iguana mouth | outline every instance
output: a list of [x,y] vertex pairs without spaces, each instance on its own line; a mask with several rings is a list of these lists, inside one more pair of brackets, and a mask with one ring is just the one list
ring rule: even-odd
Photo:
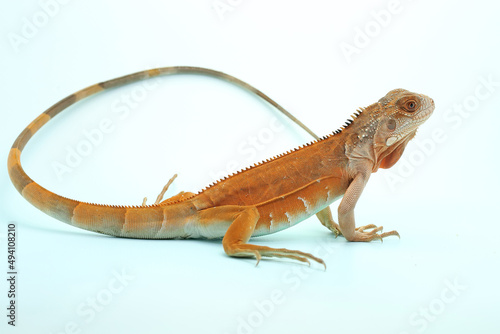
[[432,114],[434,110],[435,106],[434,107],[434,102],[432,99],[432,104],[426,108],[421,111],[414,119],[417,121],[425,122]]
[[417,115],[413,116],[413,117],[408,123],[408,127],[413,128],[409,131],[402,134],[398,135],[399,139],[406,137],[407,135],[413,131],[413,129],[417,127],[424,123],[432,114],[434,110],[434,103],[431,99],[432,103],[432,104],[428,106],[428,107],[424,109]]

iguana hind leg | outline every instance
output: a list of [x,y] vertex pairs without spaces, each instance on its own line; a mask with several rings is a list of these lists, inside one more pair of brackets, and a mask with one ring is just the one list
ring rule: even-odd
[[[154,204],[159,204],[165,202],[174,202],[181,201],[187,198],[194,196],[195,194],[190,192],[186,192],[182,191],[178,194],[162,201],[164,195],[177,176],[177,174],[174,174],[173,176],[163,188],[159,195],[158,195],[156,200]],[[146,206],[147,197],[145,197],[142,202],[142,206]]]
[[222,242],[225,251],[229,256],[238,257],[255,257],[257,260],[257,265],[262,257],[270,257],[287,258],[310,264],[309,259],[326,266],[323,260],[312,255],[301,251],[255,245],[247,243],[254,232],[257,223],[259,219],[259,212],[255,207],[227,206],[221,206],[200,211],[200,225],[201,229],[205,225],[207,229],[213,229],[217,223],[213,223],[213,219],[224,220],[229,220],[229,226],[225,232]]

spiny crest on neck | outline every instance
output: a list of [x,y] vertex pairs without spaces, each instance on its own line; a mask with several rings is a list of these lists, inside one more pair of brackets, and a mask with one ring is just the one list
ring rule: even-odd
[[[345,123],[344,125],[343,125],[338,129],[334,131],[333,131],[332,135],[338,134],[342,132],[343,130],[347,129],[350,125],[354,123],[355,119],[356,119],[361,116],[366,109],[367,108],[359,107],[351,116],[351,118],[348,118]],[[325,137],[329,137],[331,136],[327,136]]]
[[227,180],[236,175],[242,173],[260,166],[264,164],[281,158],[290,154],[298,151],[304,148],[315,144],[321,142],[341,133],[353,124],[357,118],[361,117],[363,113],[367,108],[359,107],[351,116],[351,118],[348,118],[344,125],[339,128],[331,133],[320,138],[299,146],[280,154],[274,156],[256,163],[248,167],[243,168],[235,172],[221,178],[213,182],[198,192],[199,194],[213,187],[223,181]]

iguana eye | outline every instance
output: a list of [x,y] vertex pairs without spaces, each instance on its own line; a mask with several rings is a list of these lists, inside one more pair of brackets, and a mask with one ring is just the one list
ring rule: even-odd
[[416,110],[417,109],[417,105],[416,101],[412,100],[410,100],[405,103],[405,107],[406,111],[412,112]]

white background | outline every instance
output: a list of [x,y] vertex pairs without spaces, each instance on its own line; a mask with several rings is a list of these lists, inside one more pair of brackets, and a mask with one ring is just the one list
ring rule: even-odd
[[[146,241],[106,237],[69,227],[35,209],[14,190],[4,167],[1,171],[2,272],[7,272],[5,236],[7,222],[15,222],[18,229],[18,318],[15,330],[6,324],[7,283],[0,284],[2,332],[31,333],[341,333],[492,333],[498,331],[499,296],[498,211],[499,164],[498,135],[500,96],[499,6],[490,1],[399,1],[360,1],[347,5],[342,1],[94,1],[28,1],[0,4],[1,152],[4,162],[17,135],[44,110],[66,96],[89,85],[151,67],[181,65],[201,66],[227,72],[256,86],[284,106],[321,136],[337,129],[356,108],[373,103],[391,89],[401,87],[432,96],[437,108],[394,168],[374,173],[356,209],[357,225],[374,224],[399,231],[402,239],[388,238],[382,243],[348,243],[342,238],[335,239],[314,217],[286,231],[253,240],[256,244],[302,250],[322,257],[329,266],[325,272],[320,265],[307,266],[284,260],[264,260],[255,268],[255,260],[230,258],[224,254],[220,241]],[[151,202],[174,172],[180,174],[168,194],[201,189],[217,177],[309,141],[310,137],[256,98],[227,83],[198,76],[165,77],[149,90],[140,83],[101,94],[67,110],[39,132],[23,153],[23,164],[30,177],[58,194],[88,202],[138,205],[146,195]],[[105,118],[111,120],[112,127],[70,171],[58,175],[54,167],[66,164],[69,150],[77,149]],[[134,108],[123,109],[123,99],[135,93]],[[218,12],[213,5],[230,5],[230,10]],[[115,280],[118,272],[126,276],[123,282]],[[345,55],[346,44],[357,50]]]

